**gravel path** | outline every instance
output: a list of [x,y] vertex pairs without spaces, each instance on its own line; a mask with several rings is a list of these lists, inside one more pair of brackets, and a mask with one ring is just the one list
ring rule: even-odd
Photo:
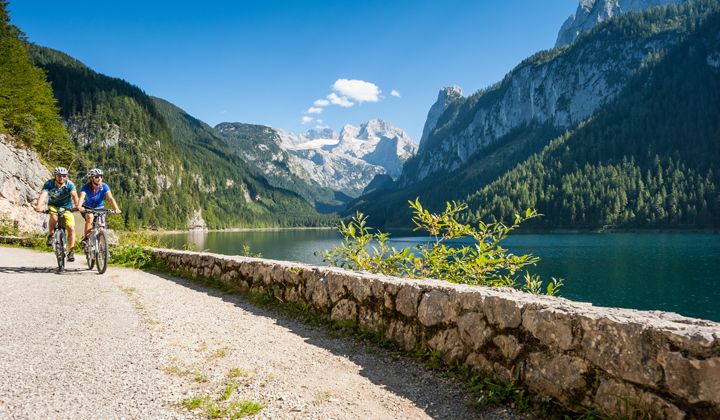
[[[254,418],[520,418],[506,409],[479,411],[468,404],[470,398],[455,386],[410,360],[348,338],[335,337],[326,331],[258,307],[238,298],[173,277],[111,267],[103,277],[84,269],[82,262],[69,263],[67,273],[54,274],[52,254],[12,248],[0,248],[0,418],[190,418],[210,415],[215,410],[225,410],[224,415],[261,409]],[[191,401],[199,406],[192,411],[185,406]]]

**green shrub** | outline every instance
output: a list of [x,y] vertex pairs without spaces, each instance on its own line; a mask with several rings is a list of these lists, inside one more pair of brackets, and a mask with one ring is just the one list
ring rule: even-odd
[[[458,222],[458,215],[468,208],[465,203],[448,202],[444,211],[440,214],[432,213],[422,207],[418,199],[409,202],[414,215],[412,220],[418,230],[424,231],[431,237],[431,241],[411,248],[397,249],[388,245],[390,235],[367,227],[367,216],[358,212],[347,224],[342,221],[338,231],[345,237],[340,246],[321,254],[325,262],[339,267],[410,278],[432,278],[463,284],[512,287],[516,285],[524,268],[537,263],[540,259],[532,255],[514,255],[501,246],[500,242],[524,221],[538,217],[536,210],[528,209],[522,214],[516,214],[513,223],[508,226],[500,222],[488,224],[480,221],[476,227]],[[540,293],[542,284],[538,277],[525,272],[522,288],[532,293]],[[553,279],[546,289],[547,294],[555,294],[562,284],[561,280]],[[450,241],[463,238],[473,239],[471,244],[452,245]]]
[[141,269],[149,266],[152,260],[151,250],[138,246],[118,246],[110,249],[110,263],[125,266]]
[[0,217],[0,236],[19,236],[20,233],[17,222],[5,217]]

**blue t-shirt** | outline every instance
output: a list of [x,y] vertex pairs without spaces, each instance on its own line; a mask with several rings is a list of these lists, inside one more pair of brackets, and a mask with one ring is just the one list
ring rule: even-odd
[[58,189],[53,178],[43,185],[43,190],[48,192],[48,205],[61,208],[71,209],[73,205],[71,197],[71,192],[76,191],[76,187],[70,180],[66,180],[63,186]]
[[81,189],[81,194],[83,191],[86,195],[85,199],[83,203],[83,207],[95,209],[99,209],[104,208],[104,201],[105,197],[110,190],[109,186],[103,182],[98,188],[96,192],[91,184],[92,183],[85,183]]

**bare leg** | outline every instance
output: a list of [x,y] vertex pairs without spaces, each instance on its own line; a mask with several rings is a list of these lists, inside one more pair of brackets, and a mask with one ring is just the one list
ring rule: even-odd
[[49,236],[51,236],[54,234],[56,225],[57,225],[57,215],[56,213],[52,213],[50,214],[49,223]]
[[71,252],[75,244],[75,228],[70,226],[66,227],[68,234],[68,250]]
[[84,238],[87,238],[92,228],[92,224],[94,217],[94,215],[86,212],[85,217],[84,234]]

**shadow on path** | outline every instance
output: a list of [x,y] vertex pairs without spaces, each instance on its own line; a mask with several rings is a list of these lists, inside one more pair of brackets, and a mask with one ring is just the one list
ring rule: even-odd
[[525,419],[529,416],[513,412],[503,407],[481,409],[468,406],[471,396],[460,388],[458,383],[441,377],[423,366],[413,358],[383,349],[372,343],[355,339],[345,335],[336,335],[324,327],[316,327],[306,324],[300,319],[287,315],[276,309],[259,307],[246,299],[243,295],[227,293],[185,279],[162,273],[152,272],[152,274],[209,296],[220,298],[251,314],[274,319],[276,323],[303,338],[306,343],[323,348],[334,354],[348,359],[360,367],[359,374],[373,382],[412,402],[433,418],[453,417],[460,418]]
[[8,273],[6,274],[18,273],[22,274],[27,273],[46,273],[62,275],[71,274],[75,275],[84,273],[91,274],[96,272],[91,271],[86,268],[67,268],[62,272],[58,271],[57,267],[32,267],[22,266],[4,267],[0,266],[0,273]]

